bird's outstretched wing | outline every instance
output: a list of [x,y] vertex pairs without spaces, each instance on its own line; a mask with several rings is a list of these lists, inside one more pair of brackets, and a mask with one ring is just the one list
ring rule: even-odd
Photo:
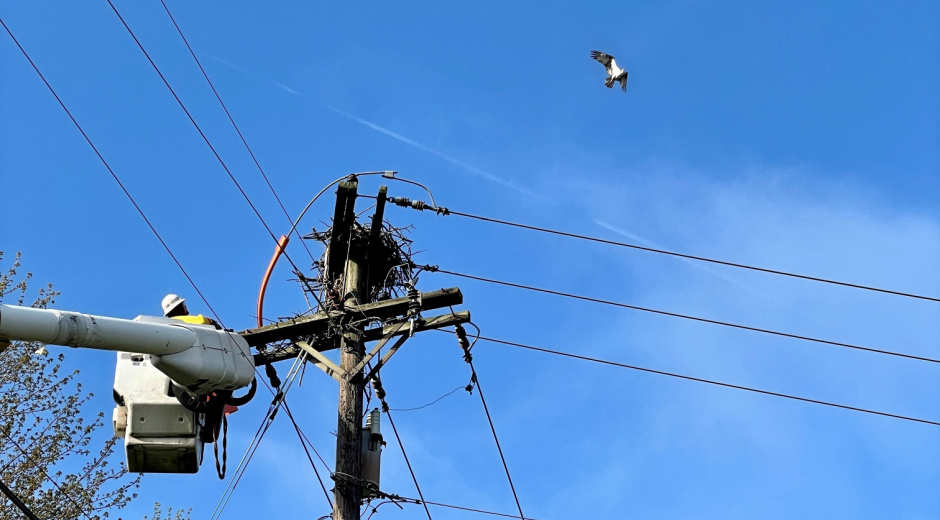
[[598,61],[603,65],[610,71],[611,67],[611,64],[615,63],[614,57],[605,53],[598,51],[594,50],[590,53],[590,57]]

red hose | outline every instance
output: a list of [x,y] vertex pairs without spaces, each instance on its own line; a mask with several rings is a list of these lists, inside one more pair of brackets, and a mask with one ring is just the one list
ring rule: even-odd
[[259,328],[263,326],[263,303],[267,285],[274,268],[280,256],[286,248],[290,238],[286,235],[282,235],[279,240],[277,246],[264,275],[260,288],[257,303],[257,322]]

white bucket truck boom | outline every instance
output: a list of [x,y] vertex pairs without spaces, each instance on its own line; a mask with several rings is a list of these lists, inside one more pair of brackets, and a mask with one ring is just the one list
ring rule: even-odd
[[[118,352],[114,386],[115,408],[113,418],[115,436],[124,437],[128,471],[136,472],[195,473],[201,462],[204,442],[215,440],[225,405],[243,405],[255,393],[254,364],[247,342],[238,334],[218,329],[212,325],[194,324],[163,317],[140,316],[131,320],[0,304],[0,349],[13,340],[114,351]],[[233,398],[232,392],[250,385],[251,389],[245,397]]]

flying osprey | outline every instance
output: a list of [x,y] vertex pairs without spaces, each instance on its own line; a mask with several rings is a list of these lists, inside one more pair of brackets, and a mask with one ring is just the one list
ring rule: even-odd
[[606,87],[611,88],[615,82],[619,81],[622,89],[625,92],[627,88],[627,82],[628,72],[618,67],[614,57],[605,53],[594,50],[590,53],[591,57],[605,66],[608,76],[605,80]]

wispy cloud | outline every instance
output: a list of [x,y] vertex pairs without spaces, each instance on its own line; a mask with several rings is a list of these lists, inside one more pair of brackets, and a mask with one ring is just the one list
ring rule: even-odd
[[329,110],[344,116],[360,124],[406,144],[437,157],[486,179],[532,197],[541,199],[543,197],[530,190],[516,184],[503,178],[466,163],[448,155],[428,147],[420,143],[386,128],[334,107],[328,106]]
[[297,96],[302,96],[302,93],[283,84],[266,77],[256,74],[249,70],[239,66],[221,58],[207,54],[203,55],[230,68],[264,81],[269,83],[279,88],[284,91]]

